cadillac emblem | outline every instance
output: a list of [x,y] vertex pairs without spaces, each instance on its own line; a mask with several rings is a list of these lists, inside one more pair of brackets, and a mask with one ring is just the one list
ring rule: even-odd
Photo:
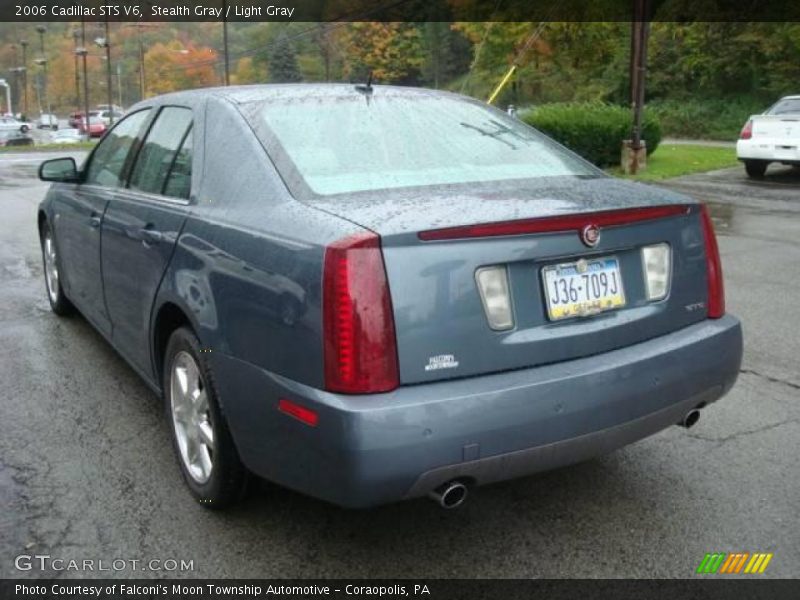
[[598,226],[594,224],[588,224],[581,229],[580,234],[581,241],[588,247],[595,247],[598,243],[600,239],[600,230]]

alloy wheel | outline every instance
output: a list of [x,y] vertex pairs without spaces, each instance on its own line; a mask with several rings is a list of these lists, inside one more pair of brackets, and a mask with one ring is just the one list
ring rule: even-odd
[[213,467],[213,458],[215,450],[215,433],[212,424],[206,386],[198,365],[192,355],[185,351],[181,351],[173,358],[170,379],[170,402],[173,425],[179,451],[186,470],[193,480],[200,484],[206,483],[211,476]]

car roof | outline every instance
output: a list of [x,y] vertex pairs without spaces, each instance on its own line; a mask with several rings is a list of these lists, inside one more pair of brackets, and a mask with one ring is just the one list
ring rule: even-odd
[[[308,98],[340,98],[364,93],[356,88],[365,84],[357,83],[314,83],[268,84],[205,88],[169,93],[140,102],[130,109],[156,104],[198,100],[203,98],[214,97],[226,100],[235,104],[244,104],[269,100],[286,100]],[[383,85],[375,84],[371,86],[374,94],[408,98],[442,96],[461,98],[467,97],[445,91],[414,87]]]

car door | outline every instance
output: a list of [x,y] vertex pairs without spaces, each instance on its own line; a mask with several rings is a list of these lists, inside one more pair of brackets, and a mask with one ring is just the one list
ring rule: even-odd
[[153,301],[187,214],[190,194],[193,151],[192,110],[186,107],[164,106],[152,123],[131,169],[128,185],[117,193],[106,210],[103,226],[102,245],[102,269],[106,301],[112,325],[112,338],[117,348],[139,369],[148,376],[153,374],[150,358],[149,327]]
[[101,239],[101,226],[105,209],[111,197],[124,181],[125,173],[150,112],[147,108],[132,114],[121,121],[95,149],[82,169],[80,184],[63,186],[53,203],[53,218],[56,240],[59,247],[67,294],[88,319],[104,333],[110,334],[110,322],[103,295],[100,249]]

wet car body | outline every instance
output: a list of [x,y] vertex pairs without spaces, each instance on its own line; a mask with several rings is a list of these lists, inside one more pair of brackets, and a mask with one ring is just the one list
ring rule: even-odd
[[[54,185],[40,207],[39,228],[53,227],[64,293],[157,392],[169,396],[165,359],[176,328],[185,328],[195,336],[220,409],[211,425],[224,421],[239,460],[251,472],[294,489],[344,506],[363,507],[429,494],[450,485],[475,485],[521,476],[596,456],[661,430],[722,397],[735,382],[741,361],[742,341],[740,323],[720,306],[721,274],[707,212],[691,198],[656,188],[613,179],[500,113],[469,100],[438,92],[377,86],[366,93],[347,85],[233,87],[168,95],[133,106],[126,117],[148,110],[117,185],[89,185],[80,177]],[[356,115],[382,103],[435,104],[441,100],[470,114],[487,114],[487,124],[457,130],[476,139],[502,135],[498,148],[531,146],[559,154],[555,163],[576,164],[579,174],[405,186],[409,172],[393,173],[394,188],[351,190],[323,141],[299,138],[299,147],[283,142],[271,107],[308,106],[353,106]],[[142,138],[168,106],[191,111],[191,185],[184,199],[130,189]],[[546,270],[612,259],[625,286],[623,307],[554,320],[548,306]],[[490,326],[478,272],[498,264],[504,274],[514,324],[499,329]],[[642,247],[669,245],[671,257],[668,292],[656,301],[647,296]],[[302,176],[296,151],[314,155],[317,180]],[[600,237],[590,248],[581,236],[586,226],[599,224]],[[318,194],[313,185],[337,190]],[[362,377],[348,381],[347,370]]]

